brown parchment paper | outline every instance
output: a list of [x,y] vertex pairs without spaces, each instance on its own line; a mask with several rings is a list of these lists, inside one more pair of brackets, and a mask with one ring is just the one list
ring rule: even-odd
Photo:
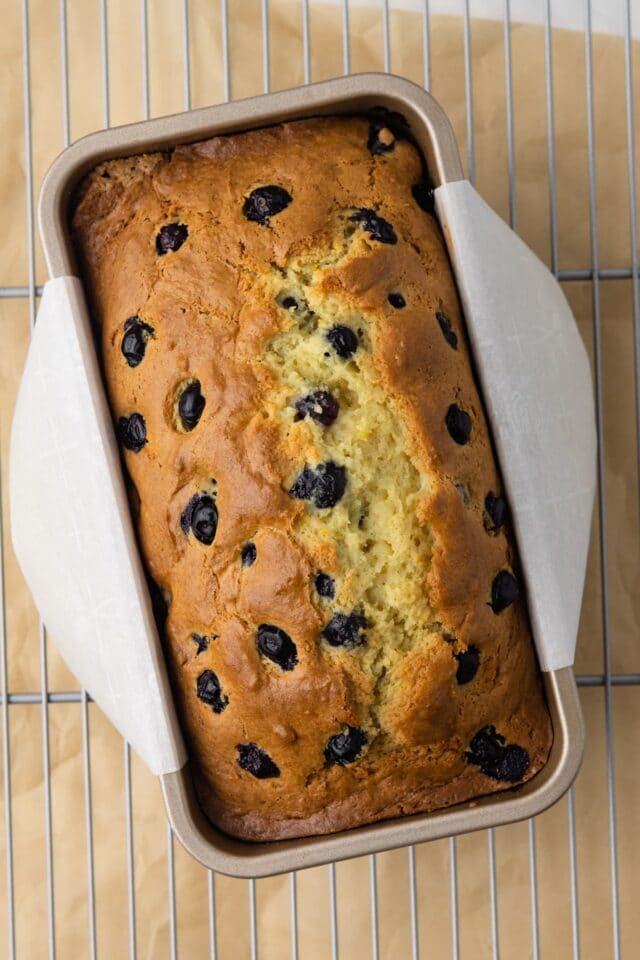
[[[93,915],[98,957],[129,957],[130,935],[126,765],[128,758],[120,738],[94,705],[55,702],[48,709],[49,782],[40,705],[12,704],[9,709],[10,778],[13,825],[13,886],[17,956],[31,959],[48,956],[46,801],[50,781],[55,942],[62,960],[89,956]],[[607,624],[613,672],[640,672],[640,593],[632,293],[630,279],[601,280],[598,297],[606,507]],[[500,953],[506,959],[532,956],[532,847],[537,854],[535,884],[540,955],[554,959],[572,956],[572,907],[567,799],[529,825],[520,823],[494,832]],[[509,192],[503,24],[472,20],[473,144],[467,143],[462,20],[434,15],[430,32],[430,88],[452,117],[465,163],[472,156],[477,188],[502,217],[509,218]],[[68,0],[68,116],[72,140],[102,126],[141,119],[145,89],[140,8],[126,0],[108,2],[108,101],[105,105],[99,3]],[[3,538],[8,687],[12,692],[76,690],[50,639],[44,676],[38,619],[10,549],[6,495],[10,414],[29,337],[29,298],[3,296],[0,300],[0,416],[3,498]],[[479,959],[492,956],[489,839],[485,833],[422,846],[415,851],[420,955],[445,959],[452,952],[452,862],[455,854],[460,955]],[[583,957],[600,960],[613,954],[605,712],[603,688],[581,689],[588,730],[587,756],[573,795],[580,945]],[[565,270],[591,268],[584,35],[554,30],[553,55],[558,267]],[[516,228],[544,261],[550,262],[551,240],[544,30],[514,23],[511,34]],[[598,250],[601,267],[623,268],[631,265],[623,41],[596,35],[593,44]],[[0,287],[28,285],[30,235],[27,216],[22,37],[19,3],[9,0],[0,6]],[[181,957],[230,959],[250,957],[249,883],[208,874],[174,844],[175,935]],[[157,960],[171,956],[171,893],[168,836],[158,784],[135,757],[131,757],[132,852],[137,956]],[[612,710],[618,842],[622,955],[635,956],[640,927],[636,906],[640,844],[640,766],[637,761],[640,689],[626,686],[613,691]],[[49,162],[65,143],[59,5],[51,0],[30,0],[32,178],[34,194]],[[148,5],[149,99],[151,115],[180,111],[186,104],[181,8],[174,0],[153,0]],[[408,851],[376,857],[380,958],[412,957]],[[225,94],[220,8],[202,0],[189,0],[191,105],[220,102]],[[339,950],[343,960],[368,956],[371,942],[370,860],[358,860],[336,867]],[[260,1],[241,0],[229,3],[230,96],[250,96],[264,90]],[[297,875],[298,955],[306,960],[331,957],[330,868],[318,868]],[[271,88],[303,82],[302,4],[273,0],[269,6]],[[258,953],[263,960],[291,957],[291,878],[281,877],[256,882]],[[576,666],[578,673],[601,674],[603,669],[603,604],[600,538],[595,522]],[[311,76],[316,81],[343,73],[342,5],[311,3],[310,8]],[[391,11],[391,69],[419,83],[426,82],[420,15]],[[350,64],[352,71],[384,69],[381,9],[350,8]],[[563,285],[593,358],[594,284],[588,277]],[[0,955],[7,955],[7,870],[0,869]],[[215,894],[216,954],[211,948],[210,903]],[[38,284],[46,279],[36,238],[35,271]],[[640,69],[640,45],[633,46],[636,87]],[[84,773],[88,755],[91,790],[90,803]],[[640,129],[636,88],[636,133]],[[6,865],[5,832],[0,845]]]

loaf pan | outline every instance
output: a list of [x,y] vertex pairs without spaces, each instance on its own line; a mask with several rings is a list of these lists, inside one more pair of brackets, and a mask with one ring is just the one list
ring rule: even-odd
[[[96,133],[70,146],[52,165],[42,186],[39,211],[41,235],[49,273],[17,400],[12,433],[10,472],[11,524],[16,554],[43,618],[72,671],[160,780],[168,817],[181,844],[208,868],[237,877],[260,877],[511,822],[537,814],[557,800],[575,779],[583,753],[583,724],[572,667],[583,586],[595,483],[595,436],[592,388],[588,359],[560,286],[531,252],[484,203],[463,175],[451,124],[435,100],[421,88],[392,75],[362,74]],[[554,730],[552,753],[544,769],[522,787],[428,814],[399,818],[331,835],[264,843],[247,843],[221,833],[203,815],[196,800],[187,754],[175,711],[126,498],[120,462],[83,291],[69,239],[69,200],[80,179],[99,162],[280,122],[319,115],[367,113],[381,108],[401,115],[425,159],[464,310],[471,345],[509,499],[526,583],[529,612]]]

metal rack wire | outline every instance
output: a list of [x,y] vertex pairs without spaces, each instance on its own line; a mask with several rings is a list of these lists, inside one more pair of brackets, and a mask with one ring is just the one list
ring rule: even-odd
[[[625,116],[626,121],[630,246],[628,262],[602,268],[598,240],[596,124],[594,110],[593,27],[590,0],[585,0],[584,46],[586,73],[590,263],[559,269],[558,210],[555,141],[552,0],[544,0],[545,88],[549,178],[550,267],[564,283],[586,281],[591,284],[592,338],[600,451],[598,461],[599,492],[597,514],[600,588],[602,596],[602,672],[583,674],[577,679],[581,688],[603,688],[607,799],[606,824],[609,850],[610,956],[621,957],[620,902],[614,749],[613,689],[640,685],[640,672],[612,672],[603,401],[604,324],[601,283],[614,280],[630,282],[636,375],[640,369],[640,275],[638,249],[631,0],[624,0]],[[38,627],[40,690],[10,691],[8,679],[8,647],[15,641],[7,632],[5,580],[0,591],[0,712],[2,719],[2,756],[7,958],[26,956],[16,935],[16,913],[11,741],[12,707],[40,707],[45,869],[47,956],[53,960],[58,954],[50,741],[50,710],[63,703],[80,705],[86,859],[87,955],[98,957],[97,901],[92,782],[95,769],[91,749],[91,702],[85,690],[51,691],[48,678],[49,647],[44,625]],[[22,70],[27,270],[26,284],[0,286],[0,298],[26,300],[30,326],[34,324],[41,287],[36,284],[30,25],[30,0],[21,0]],[[126,742],[122,748],[125,814],[128,953],[132,959],[138,955],[132,755]],[[515,230],[518,224],[513,79],[512,0],[504,0],[503,17],[509,220]],[[473,20],[470,0],[462,0],[467,175],[474,182],[476,171],[473,66]],[[575,792],[569,791],[567,811],[572,957],[582,956]],[[415,847],[406,850],[411,958],[430,956],[428,931],[420,928],[420,876]],[[536,822],[528,822],[530,956],[541,957]],[[496,831],[487,832],[490,955],[497,960],[501,953]],[[176,856],[171,828],[166,829],[168,956],[178,957],[178,922]],[[71,139],[68,38],[70,17],[67,0],[59,0],[62,124],[64,146]],[[359,956],[383,957],[379,929],[384,904],[378,898],[378,857],[369,857],[370,945],[363,945]],[[461,956],[458,871],[459,845],[455,838],[449,841],[450,949],[453,958]],[[109,58],[109,1],[99,0],[99,18],[103,125],[111,121]],[[149,13],[148,0],[139,0],[142,116],[150,116]],[[219,4],[223,99],[232,98],[230,27],[235,5],[224,0]],[[337,870],[333,864],[327,869],[329,948],[333,960],[341,954]],[[289,875],[289,943],[280,943],[276,956],[302,957],[299,933],[299,901],[297,876]],[[181,0],[183,108],[190,109],[192,101],[190,2]],[[208,956],[220,957],[216,876],[207,872]],[[299,7],[304,83],[312,81],[312,3],[301,0]],[[263,88],[268,93],[271,79],[269,0],[259,0]],[[258,884],[250,880],[247,887],[250,958],[257,960],[260,953]],[[431,87],[431,20],[428,0],[423,0],[421,23],[424,86]],[[393,70],[390,0],[378,3],[385,70]],[[350,4],[340,0],[343,72],[351,71]],[[0,563],[5,571],[6,527],[0,530]],[[640,394],[636,391],[636,429],[640,454]],[[473,15],[482,16],[482,2],[473,3]]]

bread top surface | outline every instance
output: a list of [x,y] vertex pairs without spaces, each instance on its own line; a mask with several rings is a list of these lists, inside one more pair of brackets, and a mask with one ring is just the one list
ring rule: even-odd
[[[495,774],[507,744],[516,744],[529,754],[517,780],[533,775],[548,755],[551,732],[522,599],[496,610],[513,592],[516,561],[498,473],[472,366],[455,286],[439,225],[425,205],[423,162],[414,146],[377,122],[351,117],[300,121],[102,164],[85,179],[77,198],[71,226],[98,334],[111,406],[121,435],[141,549],[150,575],[168,600],[165,643],[181,716],[206,808],[227,830],[254,838],[338,829],[399,812],[428,809],[509,786]],[[468,758],[471,740],[488,726],[497,730],[494,766]]]

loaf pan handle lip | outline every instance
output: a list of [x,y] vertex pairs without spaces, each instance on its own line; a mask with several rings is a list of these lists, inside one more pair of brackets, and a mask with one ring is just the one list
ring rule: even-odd
[[558,801],[571,786],[581,766],[584,749],[584,723],[575,678],[571,667],[543,674],[554,730],[554,741],[548,762],[533,779],[517,790],[487,796],[478,800],[432,813],[401,817],[330,835],[259,843],[247,842],[233,838],[216,829],[207,819],[198,804],[188,765],[178,772],[163,775],[160,779],[167,815],[177,838],[191,855],[209,869],[236,878],[260,878],[435,840],[519,821],[538,815]]
[[463,176],[458,149],[451,123],[441,106],[427,91],[410,81],[392,74],[374,73],[355,74],[281,91],[98,131],[81,138],[65,149],[51,164],[42,183],[38,208],[39,225],[48,272],[53,277],[78,273],[68,231],[68,210],[72,192],[85,174],[103,160],[132,155],[205,139],[218,133],[225,134],[267,126],[277,122],[321,115],[364,112],[381,104],[404,115],[413,133],[423,134],[418,144],[426,160],[429,174],[435,185],[461,180]]
[[15,554],[40,612],[71,672],[155,774],[177,770],[186,762],[186,752],[178,722],[131,517],[111,416],[102,384],[80,279],[70,276],[49,280],[45,285],[17,397],[12,426],[9,471],[9,499],[11,531]]

